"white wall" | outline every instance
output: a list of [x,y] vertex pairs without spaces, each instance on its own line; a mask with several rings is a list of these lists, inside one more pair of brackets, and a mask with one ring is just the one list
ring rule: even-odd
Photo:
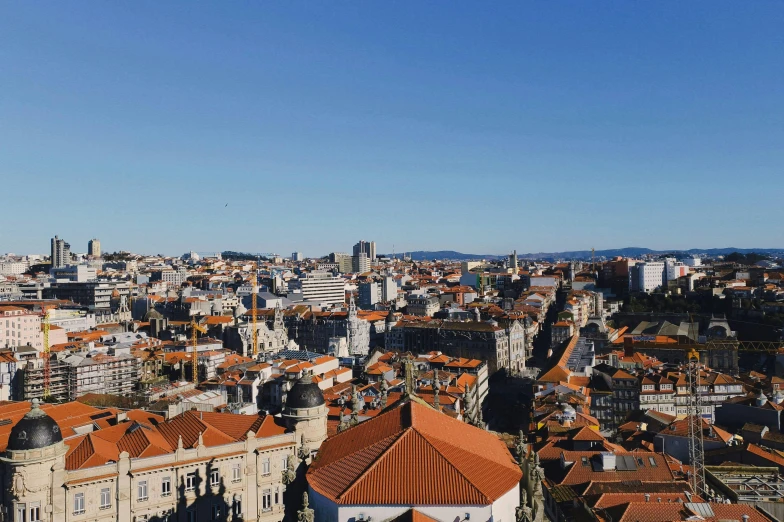
[[426,515],[445,522],[451,522],[455,520],[464,520],[467,512],[470,516],[470,520],[484,522],[491,520],[495,522],[515,522],[515,508],[519,506],[519,485],[515,484],[513,488],[497,500],[494,504],[487,506],[478,506],[472,505],[460,506],[416,505],[402,506],[398,505],[380,506],[338,505],[313,490],[309,486],[309,495],[310,505],[315,510],[315,522],[359,522],[359,514],[363,514],[366,521],[370,516],[372,521],[380,522],[400,515],[413,508]]

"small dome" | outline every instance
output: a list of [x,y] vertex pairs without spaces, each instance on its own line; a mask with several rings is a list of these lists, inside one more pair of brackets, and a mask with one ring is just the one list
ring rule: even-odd
[[286,403],[285,407],[288,409],[302,409],[318,407],[325,404],[323,394],[317,383],[313,383],[311,374],[307,374],[298,380],[287,394]]
[[55,421],[42,410],[40,409],[38,400],[34,399],[32,403],[32,408],[12,429],[8,441],[7,450],[22,451],[50,446],[62,441],[62,435],[59,427]]
[[163,319],[163,315],[154,308],[150,308],[150,309],[145,315],[143,319],[143,321],[147,322],[153,319]]
[[387,316],[385,320],[386,323],[395,323],[396,319],[394,310],[390,309]]

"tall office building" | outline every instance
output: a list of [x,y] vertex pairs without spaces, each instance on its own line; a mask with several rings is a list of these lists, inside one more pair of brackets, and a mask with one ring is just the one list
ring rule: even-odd
[[304,255],[300,252],[293,252],[291,257],[292,261],[297,262],[303,261],[304,259]]
[[364,253],[371,263],[376,260],[376,246],[374,241],[367,242],[367,241],[362,240],[353,246],[353,257],[358,257]]
[[370,259],[366,253],[360,253],[351,258],[352,264],[352,272],[360,274],[365,273],[370,271]]
[[101,242],[96,238],[92,238],[88,243],[88,255],[92,256],[96,258],[101,257]]
[[56,235],[55,237],[51,239],[51,268],[61,268],[70,264],[70,245]]
[[306,274],[300,279],[302,295],[305,300],[311,301],[315,301],[326,304],[345,304],[345,282],[342,277],[334,276],[330,273],[321,271],[314,271]]
[[515,273],[518,269],[518,260],[516,250],[514,250],[513,253],[508,256],[508,268],[514,269]]

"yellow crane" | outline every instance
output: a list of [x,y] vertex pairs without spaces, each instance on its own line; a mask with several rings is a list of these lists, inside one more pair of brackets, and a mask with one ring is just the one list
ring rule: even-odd
[[207,328],[204,327],[198,324],[194,318],[190,324],[192,332],[192,380],[194,384],[198,384],[198,333],[207,333]]
[[49,315],[50,311],[48,309],[44,311],[43,320],[43,345],[44,367],[44,383],[43,398],[45,401],[51,398],[50,383],[50,375],[51,371],[50,362],[50,351],[49,336],[50,330]]
[[251,300],[252,306],[251,310],[252,316],[252,336],[251,357],[255,357],[258,349],[258,339],[257,316],[257,307],[258,285],[258,262],[257,260],[256,270],[252,275],[252,295]]

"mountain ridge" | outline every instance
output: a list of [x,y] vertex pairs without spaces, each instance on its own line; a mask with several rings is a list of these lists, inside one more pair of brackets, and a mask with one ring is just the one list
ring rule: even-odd
[[[643,247],[624,247],[616,249],[595,250],[596,258],[629,257],[638,257],[643,255],[680,254],[690,255],[701,254],[712,256],[729,254],[735,252],[746,254],[753,252],[761,254],[770,254],[784,252],[784,248],[737,248],[733,247],[700,249],[683,249],[656,250]],[[494,260],[505,258],[507,254],[470,254],[447,250],[439,251],[415,251],[405,253],[415,261],[438,259],[445,259],[466,261],[483,259]],[[543,252],[518,254],[518,259],[590,259],[592,255],[591,250],[577,250],[573,251],[553,252]],[[381,254],[390,258],[392,254]]]

